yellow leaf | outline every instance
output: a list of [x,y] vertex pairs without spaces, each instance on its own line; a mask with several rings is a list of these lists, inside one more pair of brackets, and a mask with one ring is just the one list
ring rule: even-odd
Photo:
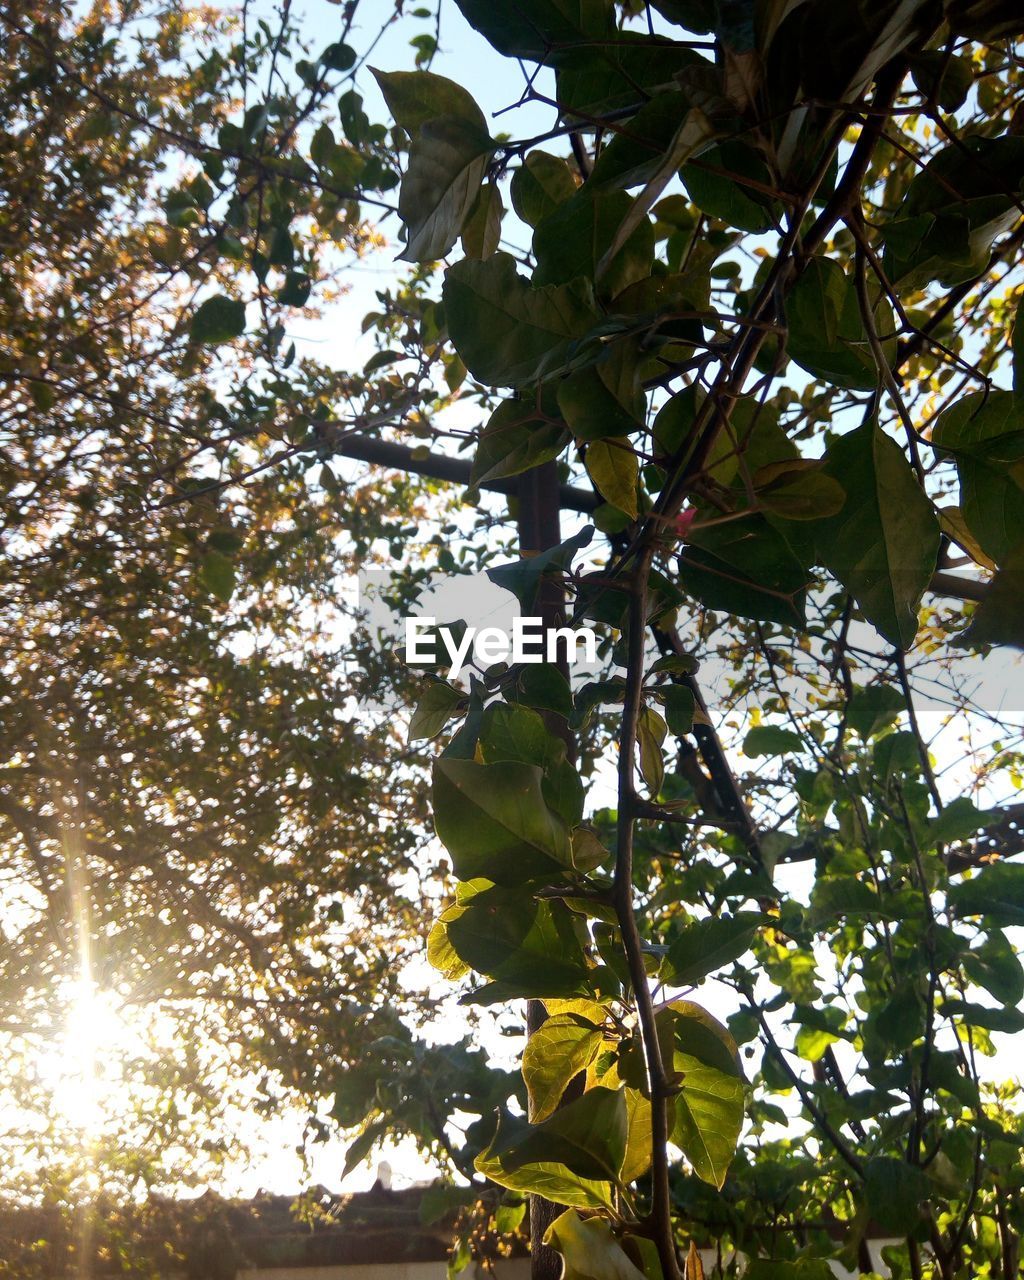
[[705,1275],[700,1254],[691,1238],[685,1266],[685,1280],[705,1280]]
[[634,519],[638,517],[637,490],[639,466],[637,457],[628,439],[620,437],[593,441],[588,447],[585,460],[588,473],[602,497],[608,502]]

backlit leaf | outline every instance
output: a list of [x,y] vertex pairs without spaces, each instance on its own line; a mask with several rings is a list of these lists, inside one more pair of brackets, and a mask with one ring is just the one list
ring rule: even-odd
[[598,1184],[617,1181],[626,1151],[627,1135],[627,1117],[623,1091],[596,1086],[558,1110],[541,1124],[534,1125],[504,1117],[492,1145],[476,1161],[477,1170],[501,1185],[511,1186],[510,1176],[516,1181],[516,1189],[534,1190],[533,1186],[524,1186],[520,1175],[529,1176],[530,1167],[556,1163],[579,1179]]
[[522,1070],[530,1102],[530,1115],[533,1123],[540,1123],[553,1113],[560,1101],[569,1082],[588,1067],[601,1050],[603,1035],[600,1029],[571,1014],[564,1014],[547,1019],[530,1037],[523,1053]]
[[535,290],[517,272],[514,258],[499,252],[487,260],[462,260],[446,272],[443,294],[449,330],[454,345],[471,373],[485,384],[515,387],[557,373],[569,364],[581,338],[597,324],[598,316],[589,284],[582,280]]
[[747,951],[757,931],[767,921],[765,916],[753,912],[740,912],[732,916],[712,917],[687,925],[671,943],[661,971],[661,979],[672,987],[694,986],[705,977],[737,959]]
[[628,438],[613,438],[594,441],[588,446],[585,458],[588,474],[604,499],[634,519],[638,516],[637,486],[639,478],[639,462]]
[[401,72],[385,72],[371,68],[395,122],[403,127],[408,133],[413,134],[429,121],[441,116],[461,117],[481,132],[486,132],[486,119],[470,93],[461,85],[449,78],[425,71]]
[[203,302],[193,316],[190,327],[190,338],[193,343],[217,344],[229,341],[243,333],[246,325],[245,306],[242,301],[217,294]]
[[545,1236],[545,1243],[559,1252],[563,1260],[562,1280],[645,1280],[644,1273],[632,1263],[616,1238],[612,1235],[610,1223],[606,1219],[596,1218],[581,1219],[574,1210],[569,1209],[552,1223]]
[[444,257],[454,245],[466,219],[477,200],[494,145],[484,129],[462,117],[440,115],[426,122],[412,140],[407,170],[402,181],[399,202],[399,214],[406,229],[406,244],[400,258],[412,262],[429,262]]
[[510,762],[487,765],[468,760],[443,758],[435,762],[433,776],[433,809],[437,834],[449,852],[456,873],[463,881],[482,876],[501,884],[518,883],[528,879],[556,873],[559,867],[572,865],[567,831],[564,823],[546,807],[541,790],[543,775],[539,766]]
[[900,447],[871,422],[837,439],[827,450],[827,473],[837,479],[847,493],[841,512],[812,526],[820,560],[851,593],[869,621],[889,642],[908,649],[917,634],[919,603],[935,569],[940,537],[938,522],[931,505]]

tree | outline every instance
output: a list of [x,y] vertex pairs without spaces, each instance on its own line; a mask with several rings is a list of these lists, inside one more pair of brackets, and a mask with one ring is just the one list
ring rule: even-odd
[[[397,179],[346,75],[356,59],[341,15],[335,42],[309,53],[285,14],[277,29],[171,3],[108,5],[11,4],[3,10],[0,409],[4,519],[0,559],[3,743],[0,795],[5,947],[0,969],[8,1193],[77,1201],[98,1185],[114,1197],[205,1180],[237,1142],[238,1109],[310,1106],[318,1123],[336,1074],[369,1041],[402,1029],[396,960],[420,945],[423,889],[435,872],[423,849],[423,805],[401,771],[408,752],[394,735],[380,683],[402,685],[400,668],[361,643],[336,584],[376,547],[406,536],[422,497],[414,484],[353,481],[322,467],[322,433],[407,411],[418,396],[411,380],[338,371],[297,355],[284,330],[311,293],[337,286],[339,266],[374,243],[365,212]],[[120,1097],[119,1128],[98,1124],[109,1098]],[[349,137],[332,132],[339,90]]]
[[[11,506],[2,563],[8,753],[1,788],[5,872],[21,894],[3,970],[11,1091],[46,1117],[45,1082],[18,1078],[77,977],[93,1013],[104,990],[153,1009],[137,1114],[104,1163],[113,1190],[174,1179],[160,1153],[183,1143],[195,1178],[231,1072],[270,1110],[289,1087],[310,1102],[316,1127],[361,1128],[350,1166],[387,1133],[409,1133],[467,1181],[433,1198],[467,1207],[459,1264],[482,1235],[516,1226],[525,1192],[559,1205],[547,1235],[572,1276],[699,1274],[698,1245],[747,1254],[753,1276],[817,1276],[835,1256],[869,1272],[872,1229],[897,1238],[887,1263],[899,1275],[1015,1274],[1022,1217],[1019,1108],[982,1062],[995,1035],[1019,1027],[1019,810],[990,809],[1020,787],[1019,732],[965,695],[981,647],[1019,643],[1019,344],[1011,341],[1021,223],[1019,19],[1008,3],[662,3],[460,2],[500,56],[524,64],[524,100],[549,104],[553,128],[540,140],[498,136],[462,87],[429,71],[379,74],[394,124],[372,124],[353,86],[353,4],[323,52],[301,50],[286,7],[278,30],[126,4],[104,22],[31,4],[5,11],[5,206],[33,214],[4,228],[4,479]],[[367,644],[351,666],[337,645],[337,577],[377,544],[450,570],[494,561],[511,515],[531,556],[496,573],[551,622],[564,612],[603,628],[603,677],[574,690],[558,670],[476,672],[466,687],[425,676],[417,733],[460,722],[433,767],[433,819],[460,883],[430,935],[428,953],[465,1001],[505,1011],[534,1002],[521,1075],[492,1070],[473,1042],[440,1046],[398,981],[439,881],[421,785],[424,751],[346,700],[408,690],[410,677]],[[337,269],[339,251],[372,243],[363,208],[387,213],[400,159],[409,279],[366,318],[383,350],[360,375],[294,356],[283,325]],[[411,481],[349,483],[346,456],[469,484],[480,514],[456,556],[457,525],[420,540],[429,490]],[[482,412],[474,462],[429,451],[454,395]],[[89,1194],[80,1159],[54,1160],[56,1132],[26,1127],[59,1195]],[[945,697],[969,744],[929,743],[924,695]],[[713,977],[730,994],[727,1026],[690,996]],[[600,540],[578,530],[556,549],[556,512],[592,514]],[[600,808],[601,760],[613,748],[618,803]],[[419,34],[417,62],[429,66],[437,35]],[[481,495],[520,489],[506,508]]]
[[[1020,922],[1019,810],[986,811],[1021,778],[1013,725],[1000,720],[960,777],[928,748],[920,700],[934,679],[962,726],[985,723],[961,689],[982,650],[1021,643],[1020,346],[1011,336],[1023,181],[1017,11],[1009,4],[652,4],[458,3],[499,55],[524,63],[524,100],[549,103],[556,122],[544,139],[497,138],[461,86],[429,74],[379,76],[390,108],[410,139],[399,204],[411,261],[446,258],[440,316],[483,404],[504,394],[479,436],[473,483],[519,474],[548,476],[569,447],[562,479],[585,474],[601,499],[593,518],[610,543],[605,563],[574,566],[584,535],[504,573],[528,610],[562,593],[566,613],[606,628],[607,676],[573,692],[556,669],[540,684],[505,666],[474,674],[465,690],[432,680],[424,697],[462,720],[433,764],[433,817],[460,886],[431,933],[430,956],[449,979],[472,979],[467,1001],[543,1003],[522,1059],[530,1118],[509,1111],[466,1134],[479,1176],[564,1207],[546,1234],[569,1275],[666,1277],[700,1273],[697,1244],[748,1254],[753,1276],[820,1276],[834,1257],[870,1273],[869,1227],[898,1238],[885,1259],[895,1275],[1015,1274],[1021,1225],[1021,1121],[1013,1092],[983,1074],[992,1033],[1020,1030],[1024,974],[1006,929]],[[606,733],[617,746],[617,805],[585,820],[584,791]],[[688,996],[712,973],[735,993],[728,1028]],[[746,718],[746,777],[711,722]],[[698,664],[715,656],[728,667],[721,707],[702,693]],[[814,867],[810,887],[789,876],[789,866]],[[516,224],[502,223],[507,176]],[[571,159],[537,146],[565,139]]]

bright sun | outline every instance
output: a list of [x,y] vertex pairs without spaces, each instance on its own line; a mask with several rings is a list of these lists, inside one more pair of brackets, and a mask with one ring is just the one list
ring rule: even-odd
[[99,990],[91,979],[80,979],[73,983],[68,993],[68,1012],[59,1037],[51,1051],[42,1055],[38,1063],[40,1077],[50,1091],[54,1106],[61,1118],[87,1138],[97,1134],[110,1114],[120,1082],[110,1077],[111,1062],[119,1059],[134,1037],[119,1010],[120,1001],[111,993]]

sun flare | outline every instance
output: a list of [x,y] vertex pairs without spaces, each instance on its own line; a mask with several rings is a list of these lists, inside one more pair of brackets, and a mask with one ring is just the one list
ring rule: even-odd
[[63,1024],[58,1038],[50,1050],[42,1054],[38,1064],[40,1077],[50,1091],[54,1108],[64,1121],[87,1137],[95,1136],[102,1128],[117,1100],[115,1096],[119,1083],[112,1075],[110,1065],[128,1045],[132,1034],[119,1010],[120,1003],[115,994],[100,990],[91,979],[79,979],[70,985]]

